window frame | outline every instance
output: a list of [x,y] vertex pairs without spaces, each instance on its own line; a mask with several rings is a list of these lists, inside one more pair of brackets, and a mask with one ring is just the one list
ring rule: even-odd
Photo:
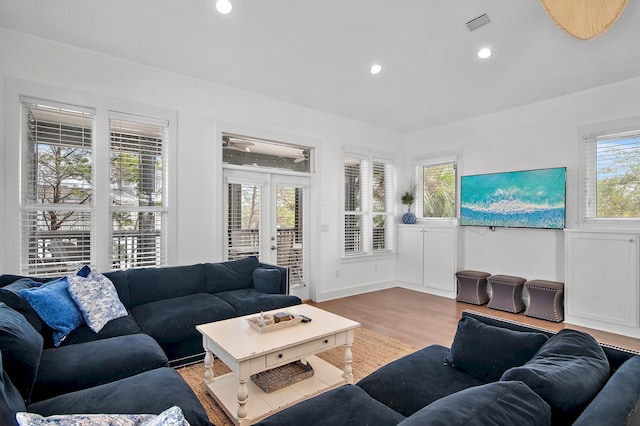
[[[397,218],[395,213],[396,195],[395,177],[397,170],[395,158],[392,154],[349,147],[343,147],[342,163],[340,208],[341,222],[341,256],[342,260],[394,254],[396,252],[395,231]],[[360,186],[359,209],[353,210],[346,210],[347,185],[346,176],[346,165],[347,159],[360,160]],[[385,177],[384,194],[384,211],[374,211],[374,170],[377,165],[383,164]],[[361,238],[359,251],[347,251],[347,216],[359,217]],[[375,241],[374,232],[374,217],[385,216],[384,236],[385,248],[379,249],[374,248]]]
[[584,227],[627,228],[637,229],[640,225],[640,217],[629,218],[615,217],[611,218],[597,217],[597,144],[599,140],[622,138],[626,136],[640,136],[640,115],[624,119],[588,125],[579,127],[578,150],[578,198],[577,206],[578,226]]
[[[4,114],[7,141],[3,163],[5,168],[4,182],[16,182],[16,185],[4,185],[5,208],[0,216],[3,217],[4,238],[7,243],[2,246],[4,254],[2,263],[6,273],[22,274],[23,250],[21,223],[21,208],[24,201],[22,188],[23,132],[22,97],[46,101],[60,104],[85,106],[96,110],[94,158],[103,160],[94,162],[95,188],[92,195],[94,219],[91,241],[92,246],[89,265],[100,271],[112,270],[110,259],[111,236],[109,231],[111,226],[109,187],[109,111],[124,111],[128,114],[144,117],[152,117],[169,122],[167,145],[167,159],[164,166],[167,170],[167,220],[165,224],[166,231],[167,265],[175,263],[178,255],[177,248],[177,180],[175,165],[177,157],[177,111],[161,107],[143,104],[125,99],[115,98],[13,78],[7,78],[5,83]],[[9,244],[8,240],[16,243]]]
[[[412,178],[416,183],[415,213],[418,221],[425,222],[457,222],[459,216],[460,192],[460,163],[458,155],[447,155],[422,159],[414,162],[414,174]],[[424,167],[443,165],[445,164],[453,164],[455,174],[454,203],[455,202],[453,216],[441,217],[428,217],[424,216]]]

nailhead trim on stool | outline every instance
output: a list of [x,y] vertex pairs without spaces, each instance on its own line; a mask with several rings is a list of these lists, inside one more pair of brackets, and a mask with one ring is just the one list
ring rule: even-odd
[[491,298],[488,304],[489,308],[506,311],[514,313],[518,313],[525,309],[525,306],[522,297],[523,286],[526,279],[519,277],[504,275],[493,275],[486,279],[492,288],[492,293]]
[[456,299],[458,301],[478,305],[483,305],[489,301],[489,297],[487,291],[487,279],[491,274],[486,272],[470,270],[463,270],[456,273],[458,288]]
[[564,284],[559,282],[540,280],[530,280],[525,285],[529,293],[529,305],[524,315],[556,322],[563,321],[563,296]]

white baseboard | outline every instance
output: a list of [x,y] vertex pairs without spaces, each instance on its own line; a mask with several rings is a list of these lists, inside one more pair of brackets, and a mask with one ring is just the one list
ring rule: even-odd
[[385,289],[397,287],[397,283],[394,281],[389,281],[383,282],[365,284],[353,287],[322,292],[316,295],[316,302],[321,302],[339,298],[351,296]]

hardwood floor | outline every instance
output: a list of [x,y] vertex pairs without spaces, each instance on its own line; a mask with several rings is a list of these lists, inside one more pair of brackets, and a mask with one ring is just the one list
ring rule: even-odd
[[418,347],[423,347],[432,344],[438,344],[449,347],[453,339],[461,312],[466,309],[516,321],[555,331],[565,328],[571,328],[584,331],[590,334],[600,342],[622,347],[640,352],[640,340],[624,336],[564,323],[558,323],[527,317],[523,313],[513,314],[488,308],[459,302],[454,300],[397,287],[313,304],[320,308],[360,322],[363,327]]

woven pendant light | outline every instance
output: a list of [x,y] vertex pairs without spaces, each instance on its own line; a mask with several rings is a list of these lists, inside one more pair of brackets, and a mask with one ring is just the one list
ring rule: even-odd
[[629,0],[541,0],[542,4],[549,15],[556,23],[559,27],[572,36],[580,40],[589,40],[603,33],[613,25],[622,13],[627,5]]

